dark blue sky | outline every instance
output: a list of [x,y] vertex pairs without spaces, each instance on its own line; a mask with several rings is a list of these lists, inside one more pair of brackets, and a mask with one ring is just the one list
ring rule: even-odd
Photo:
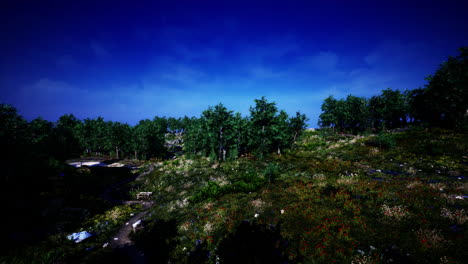
[[419,88],[427,82],[423,78],[435,71],[438,65],[450,55],[456,55],[459,47],[468,45],[468,1],[293,1],[202,1],[23,1],[5,0],[0,3],[0,102],[13,104],[27,120],[40,116],[52,121],[68,112],[80,118],[103,116],[107,120],[135,123],[142,119],[158,116],[197,116],[209,106],[221,102],[230,109],[246,114],[254,99],[264,96],[291,114],[299,110],[310,118],[309,125],[316,128],[322,100],[331,94],[340,99],[349,94],[369,97],[388,87],[401,90]]

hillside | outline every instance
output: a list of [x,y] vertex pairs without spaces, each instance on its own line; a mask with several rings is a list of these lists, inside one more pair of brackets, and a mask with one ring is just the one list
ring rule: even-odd
[[[94,234],[92,238],[76,243],[67,240],[64,233],[55,235],[39,245],[28,249],[26,257],[15,256],[3,257],[2,261],[17,262],[34,256],[39,262],[92,263],[110,260],[120,263],[134,262],[139,263],[321,263],[463,263],[468,254],[466,250],[468,215],[468,156],[467,149],[468,135],[446,130],[435,129],[431,130],[413,130],[365,136],[335,135],[306,131],[293,149],[281,155],[273,154],[262,159],[246,157],[224,162],[218,162],[205,158],[188,159],[184,155],[172,160],[157,162],[147,162],[146,166],[155,168],[151,172],[125,184],[126,197],[134,197],[140,192],[154,192],[148,202],[152,206],[142,206],[137,204],[119,205],[83,222],[82,228]],[[143,212],[140,225],[130,235],[130,249],[102,246],[112,241],[114,233],[129,224],[128,219],[139,212]],[[144,258],[136,258],[136,252],[144,253]]]

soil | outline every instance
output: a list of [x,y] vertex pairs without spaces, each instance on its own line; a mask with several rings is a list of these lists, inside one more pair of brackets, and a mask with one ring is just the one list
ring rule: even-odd
[[140,204],[143,206],[143,210],[130,218],[118,231],[115,235],[111,237],[107,247],[114,249],[116,254],[122,257],[121,262],[125,259],[124,263],[148,263],[144,252],[136,247],[134,243],[130,238],[130,235],[133,230],[133,224],[138,221],[143,219],[147,215],[148,211],[153,205],[153,201],[131,200],[124,201],[113,198],[113,192],[120,186],[133,180],[138,181],[142,179],[142,177],[152,172],[154,167],[150,166],[149,170],[135,178],[130,178],[110,186],[102,193],[101,197],[109,202],[117,204]]

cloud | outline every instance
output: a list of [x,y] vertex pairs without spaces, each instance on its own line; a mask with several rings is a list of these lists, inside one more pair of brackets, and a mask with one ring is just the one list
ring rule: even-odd
[[72,56],[68,54],[64,55],[63,55],[57,58],[56,62],[56,66],[59,68],[64,69],[76,68],[80,66]]
[[306,64],[312,68],[317,70],[321,70],[325,71],[330,70],[334,70],[338,62],[338,55],[335,53],[328,51],[326,52],[320,52],[317,54],[306,59]]
[[[298,109],[310,118],[309,124],[315,128],[323,99],[332,94],[337,98],[343,98],[350,94],[369,97],[388,87],[395,89],[417,88],[413,85],[414,80],[408,79],[412,74],[400,71],[408,65],[401,65],[409,55],[413,59],[421,58],[425,53],[417,50],[417,45],[386,42],[378,45],[368,53],[358,58],[334,50],[322,51],[308,50],[298,45],[292,37],[272,43],[252,43],[237,54],[226,57],[218,47],[209,44],[198,52],[198,47],[183,44],[172,48],[169,52],[153,57],[152,62],[145,71],[136,75],[133,81],[129,79],[124,83],[103,84],[112,87],[104,90],[92,90],[83,83],[64,82],[56,78],[45,77],[21,89],[17,97],[22,99],[20,109],[30,109],[29,116],[35,117],[41,113],[50,113],[52,120],[57,120],[55,114],[73,113],[82,118],[100,115],[109,120],[128,122],[134,124],[143,119],[157,116],[199,116],[209,105],[213,106],[221,102],[228,108],[246,115],[256,99],[265,96],[270,100],[278,103],[278,107],[293,115]],[[74,64],[73,57],[65,55],[57,60],[57,65],[65,66]],[[95,42],[94,51],[97,56],[111,56]]]
[[250,73],[250,77],[256,79],[274,79],[279,78],[286,77],[284,72],[275,71],[267,67],[259,65],[253,67],[248,70]]
[[91,41],[90,43],[90,47],[93,52],[95,55],[97,57],[102,59],[103,58],[107,58],[111,57],[111,56],[110,52],[106,49],[100,44],[94,41]]

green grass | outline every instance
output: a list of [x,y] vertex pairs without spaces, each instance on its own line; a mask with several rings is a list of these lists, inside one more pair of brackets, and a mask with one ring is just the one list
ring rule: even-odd
[[[153,201],[157,204],[144,222],[146,227],[135,233],[133,237],[139,247],[147,251],[149,260],[178,263],[216,263],[217,259],[230,258],[228,246],[232,248],[234,240],[239,245],[247,225],[251,235],[244,242],[255,247],[253,252],[273,254],[288,263],[464,263],[468,253],[464,246],[468,241],[468,198],[463,198],[468,192],[468,170],[467,135],[445,130],[417,130],[363,137],[343,136],[317,132],[307,132],[295,147],[281,156],[273,154],[262,160],[241,159],[219,163],[205,158],[188,159],[182,156],[175,160],[156,163],[154,171],[138,183],[132,183],[131,196],[142,191],[154,191]],[[64,250],[43,255],[44,263],[53,263],[48,259],[65,260],[78,253],[94,260],[105,253],[105,249],[97,249],[91,253],[84,252],[85,245],[74,245],[61,240]],[[99,229],[102,222],[108,221],[111,210],[83,222],[90,228]],[[43,252],[54,244],[40,244],[30,252]],[[111,232],[103,231],[96,240],[98,245]],[[123,218],[112,223],[110,230],[118,227]],[[265,242],[249,244],[249,240]]]

